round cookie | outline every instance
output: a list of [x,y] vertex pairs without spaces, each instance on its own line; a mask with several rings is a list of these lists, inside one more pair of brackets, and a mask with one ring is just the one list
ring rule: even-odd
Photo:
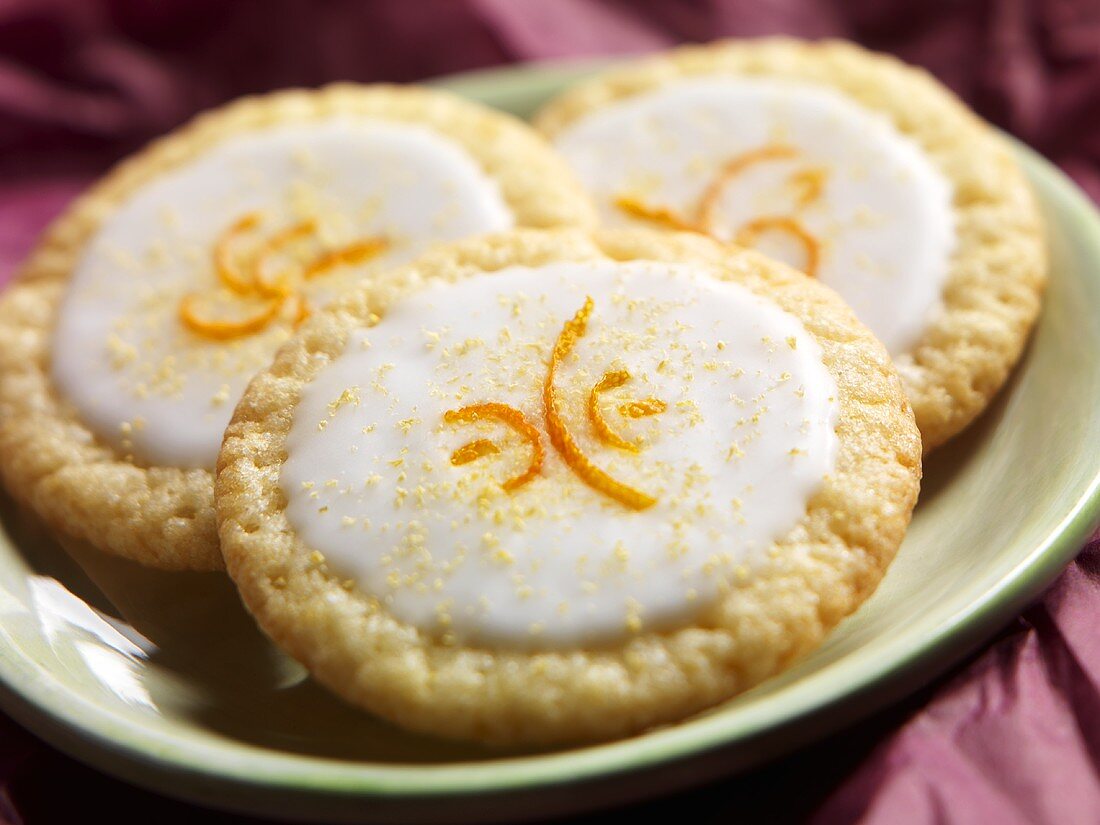
[[1041,219],[1028,184],[1004,141],[927,73],[844,42],[811,43],[779,38],[687,47],[616,68],[572,88],[543,108],[536,120],[589,187],[605,220],[612,225],[644,223],[701,231],[759,249],[804,269],[838,291],[891,352],[912,402],[926,453],[966,427],[988,404],[1019,357],[1038,312],[1048,269]]
[[228,571],[264,631],[340,696],[410,730],[501,744],[576,741],[621,736],[686,717],[759,683],[811,648],[873,592],[903,537],[918,493],[922,449],[912,413],[888,354],[834,293],[779,262],[698,236],[639,230],[516,232],[455,244],[349,293],[306,324],[245,392],[225,436],[215,484],[220,537]]
[[213,470],[225,425],[248,379],[308,315],[352,283],[412,259],[431,244],[514,227],[585,226],[594,220],[591,204],[571,174],[539,136],[517,120],[443,92],[412,87],[338,85],[315,91],[289,91],[237,101],[197,119],[121,164],[53,223],[0,303],[0,471],[9,490],[54,527],[112,553],[166,569],[213,569],[221,566],[213,510]]

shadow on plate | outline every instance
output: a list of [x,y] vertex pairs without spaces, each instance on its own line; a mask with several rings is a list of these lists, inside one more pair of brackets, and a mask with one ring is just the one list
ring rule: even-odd
[[194,723],[211,732],[246,744],[291,753],[361,762],[422,763],[483,760],[517,755],[515,751],[491,750],[409,734],[348,705],[311,680],[303,667],[277,649],[260,631],[242,605],[230,580],[223,573],[167,573],[99,552],[87,544],[66,538],[56,542],[47,529],[6,498],[0,504],[0,519],[34,575],[52,579],[99,614],[145,652],[137,658],[138,675],[154,704],[144,712]]
[[1022,355],[1020,362],[990,404],[967,429],[938,448],[925,458],[919,503],[928,503],[945,491],[964,465],[968,464],[978,450],[985,447],[1002,424],[1011,400],[1016,394],[1016,388],[1026,371],[1024,365],[1028,361],[1033,347],[1030,342]]

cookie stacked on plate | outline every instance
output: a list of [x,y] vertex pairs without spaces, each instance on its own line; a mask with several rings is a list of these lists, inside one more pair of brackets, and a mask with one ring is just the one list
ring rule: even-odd
[[536,121],[587,184],[607,224],[646,223],[704,233],[776,254],[837,291],[891,353],[913,406],[927,453],[966,427],[987,405],[1019,357],[1038,312],[1047,266],[1041,221],[1029,187],[1005,142],[926,73],[845,43],[810,44],[778,39],[686,48],[601,75],[566,92],[543,109]]
[[412,258],[433,244],[511,228],[591,224],[591,206],[561,160],[528,128],[511,118],[439,92],[411,88],[334,86],[317,92],[287,92],[239,101],[199,119],[126,161],[83,197],[49,230],[0,308],[1,467],[9,489],[55,527],[115,554],[169,569],[221,568],[213,505],[213,471],[225,427],[247,382],[310,315],[347,287]]
[[56,223],[0,305],[0,465],[8,488],[56,529],[142,563],[185,570],[226,566],[263,630],[342,697],[417,731],[501,743],[561,742],[623,736],[703,710],[772,675],[814,644],[872,593],[901,542],[917,497],[922,454],[968,424],[1003,383],[1034,322],[1046,268],[1040,222],[1027,185],[1001,140],[925,74],[851,46],[769,40],[684,49],[599,75],[549,103],[535,121],[559,152],[517,121],[439,92],[408,88],[339,87],[246,100],[204,117],[119,167]]

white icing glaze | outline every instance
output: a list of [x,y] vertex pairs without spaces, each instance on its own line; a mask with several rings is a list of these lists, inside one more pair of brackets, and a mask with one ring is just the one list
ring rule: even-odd
[[78,262],[54,334],[52,372],[56,384],[94,431],[121,450],[153,465],[213,468],[223,431],[250,375],[266,364],[291,331],[291,309],[262,332],[230,341],[211,341],[185,329],[178,319],[179,303],[185,293],[216,288],[211,249],[218,236],[244,213],[262,211],[264,232],[272,233],[310,217],[319,220],[321,238],[332,248],[365,236],[385,235],[392,244],[384,254],[366,263],[342,267],[307,282],[305,291],[314,307],[325,302],[341,288],[379,269],[409,260],[431,243],[509,228],[514,221],[495,184],[457,144],[421,127],[364,119],[335,118],[306,124],[286,125],[231,138],[141,188],[106,219]]
[[[797,524],[836,457],[836,389],[817,344],[796,318],[738,285],[717,280],[698,268],[643,262],[598,262],[516,267],[419,292],[396,305],[375,327],[352,334],[344,352],[308,383],[295,410],[281,477],[290,524],[336,576],[349,579],[401,619],[432,633],[471,644],[551,648],[610,642],[634,631],[671,627],[702,610]],[[634,510],[583,482],[551,443],[544,417],[543,386],[554,341],[588,296],[594,300],[587,330],[557,369],[555,383],[565,424],[586,455],[612,477],[658,499],[649,509]],[[447,411],[492,401],[518,408],[539,433],[546,460],[536,478],[508,492],[500,484],[526,468],[533,451],[528,441],[500,422],[457,423],[443,419]],[[632,453],[598,440],[586,407],[591,388],[609,369],[630,371],[631,381],[600,396],[606,421],[640,449]],[[476,439],[492,439],[501,451],[455,467],[451,452]],[[617,412],[620,404],[652,398],[666,402],[663,413],[630,419]]]
[[[632,221],[613,202],[623,193],[688,213],[725,162],[763,146],[786,145],[798,150],[795,156],[751,165],[729,180],[719,196],[715,234],[723,240],[732,238],[737,228],[760,216],[793,215],[822,243],[818,278],[838,291],[895,357],[912,349],[942,307],[942,291],[955,241],[952,186],[917,145],[880,115],[828,88],[773,80],[710,76],[678,82],[601,108],[571,124],[555,143],[596,197],[605,219],[614,225]],[[797,266],[805,265],[805,253],[791,237],[774,232],[760,235],[758,249]],[[824,187],[818,200],[799,207],[797,182],[792,176],[819,169]]]

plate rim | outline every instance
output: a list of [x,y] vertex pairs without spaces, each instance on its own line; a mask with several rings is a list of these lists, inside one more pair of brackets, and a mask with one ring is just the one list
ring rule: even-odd
[[[879,653],[875,662],[865,651],[853,651],[839,661],[857,677],[850,684],[834,678],[816,694],[796,683],[781,703],[750,708],[731,716],[709,715],[633,738],[581,748],[535,755],[433,765],[387,765],[277,752],[244,742],[207,743],[144,728],[137,722],[101,708],[61,685],[46,668],[21,656],[0,656],[0,709],[46,741],[91,766],[174,796],[253,811],[265,808],[254,792],[270,793],[269,810],[278,810],[279,793],[319,800],[378,798],[408,800],[534,790],[564,784],[598,781],[702,755],[811,719],[819,720],[809,739],[865,716],[932,679],[990,635],[1043,590],[1074,557],[1100,521],[1100,463],[1088,485],[1049,535],[978,599],[958,610],[929,636]],[[1029,177],[1039,186],[1062,222],[1073,224],[1075,233],[1086,240],[1100,262],[1100,212],[1064,173],[1036,152],[1009,138]],[[518,64],[435,78],[431,85],[469,90],[484,82],[548,82],[580,75],[606,59]],[[253,792],[252,804],[238,805],[231,798],[245,788]],[[921,673],[919,683],[907,679]],[[873,693],[874,701],[860,702]]]

